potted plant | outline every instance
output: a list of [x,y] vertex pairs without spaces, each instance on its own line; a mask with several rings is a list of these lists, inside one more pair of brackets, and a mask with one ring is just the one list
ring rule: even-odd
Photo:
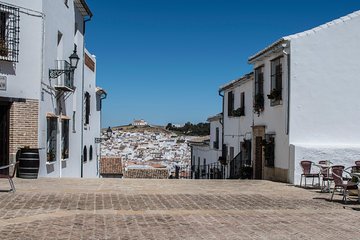
[[281,90],[274,88],[274,90],[273,88],[268,96],[267,94],[268,99],[273,100],[281,100],[282,98]]
[[241,116],[245,116],[245,112],[243,107],[239,107],[238,109],[232,111],[232,116],[240,117]]
[[55,154],[53,150],[51,148],[47,153],[47,161],[50,162],[55,160]]
[[8,49],[6,45],[5,39],[1,39],[0,37],[0,56],[7,56],[8,54]]
[[255,95],[254,108],[254,113],[257,113],[258,115],[258,117],[263,110],[264,110],[264,98],[263,94],[262,94],[259,93]]
[[219,162],[223,165],[227,165],[226,157],[220,156],[219,158]]

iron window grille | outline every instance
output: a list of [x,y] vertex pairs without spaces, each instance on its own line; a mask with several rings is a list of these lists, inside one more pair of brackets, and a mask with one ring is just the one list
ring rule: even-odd
[[234,104],[234,95],[232,91],[231,91],[229,92],[228,93],[228,116],[233,116]]
[[254,107],[254,112],[260,115],[260,114],[264,109],[264,92],[263,88],[264,84],[264,79],[263,66],[259,67],[260,68],[255,69],[255,88]]
[[19,22],[20,18],[19,13],[19,9],[8,5],[0,4],[0,60],[5,61],[14,62],[18,62],[19,46]]
[[271,101],[272,106],[276,105],[281,104],[282,96],[282,56],[271,61],[271,89],[270,93],[268,97]]

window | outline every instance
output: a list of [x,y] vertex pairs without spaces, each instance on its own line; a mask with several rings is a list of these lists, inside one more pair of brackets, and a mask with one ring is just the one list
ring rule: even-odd
[[61,124],[62,122],[62,136],[61,134],[62,148],[61,152],[62,154],[62,159],[66,159],[69,158],[69,120],[67,119],[62,119]]
[[271,62],[271,89],[270,93],[268,97],[271,101],[271,106],[281,104],[282,96],[282,57],[280,57],[273,60]]
[[263,139],[263,143],[265,163],[267,167],[274,167],[275,153],[275,140],[274,135],[266,134],[265,139],[264,141]]
[[84,123],[85,125],[89,124],[90,114],[90,95],[87,91],[85,94],[85,119]]
[[234,147],[229,147],[229,161],[233,160],[234,156]]
[[87,162],[87,148],[88,147],[84,146],[83,153],[83,162]]
[[76,133],[76,111],[73,111],[72,124],[72,132],[75,133]]
[[240,111],[240,116],[245,116],[245,92],[242,92],[241,95],[240,109],[241,113]]
[[264,73],[264,67],[262,66],[255,69],[255,87],[254,106],[254,112],[258,114],[259,115],[264,109],[264,92],[263,88],[264,82],[264,76],[263,71]]
[[228,116],[233,116],[234,104],[234,95],[232,91],[231,91],[229,92],[228,93]]
[[214,149],[219,149],[219,129],[220,128],[216,127],[215,140],[213,148],[214,146]]
[[0,60],[14,62],[18,62],[19,44],[19,9],[9,6],[0,3]]
[[57,140],[57,118],[55,117],[48,117],[47,120],[47,161],[49,162],[56,161]]
[[93,149],[92,145],[90,145],[89,152],[89,159],[90,161],[93,160]]
[[241,146],[242,158],[243,164],[250,165],[251,163],[251,140],[244,140],[244,142],[241,142]]

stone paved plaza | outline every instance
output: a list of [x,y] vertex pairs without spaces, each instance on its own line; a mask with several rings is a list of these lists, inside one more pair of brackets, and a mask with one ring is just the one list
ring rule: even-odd
[[[303,189],[285,184],[267,181],[245,180],[166,180],[110,179],[43,179],[31,180],[15,179],[17,193],[0,192],[0,239],[343,239],[360,239],[359,211],[360,205],[353,201],[346,205],[340,203],[341,195],[334,196],[338,201],[328,202],[329,194],[320,193],[316,190]],[[1,190],[8,188],[6,180],[2,179],[0,183]]]

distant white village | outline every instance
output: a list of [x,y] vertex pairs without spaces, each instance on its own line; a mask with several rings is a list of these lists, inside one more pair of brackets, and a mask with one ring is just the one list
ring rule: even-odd
[[[179,136],[160,127],[151,127],[143,120],[135,120],[131,126],[119,127],[113,128],[110,137],[106,131],[102,131],[102,137],[104,140],[101,146],[101,156],[114,156],[122,158],[121,159],[126,172],[127,169],[139,169],[162,168],[167,168],[170,172],[174,172],[176,167],[183,168],[188,168],[190,164],[191,151],[188,145],[188,141],[195,137],[187,136]],[[145,123],[147,124],[138,124],[140,123]]]

